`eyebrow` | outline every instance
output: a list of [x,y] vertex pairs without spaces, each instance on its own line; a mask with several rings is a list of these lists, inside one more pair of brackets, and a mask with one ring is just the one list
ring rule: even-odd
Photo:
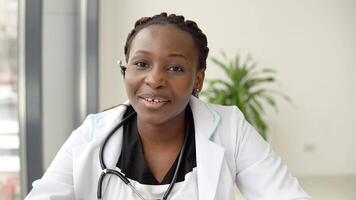
[[[188,59],[187,56],[184,55],[180,53],[171,53],[167,55],[169,56],[167,57],[181,57],[187,60]],[[139,53],[146,54],[152,54],[148,51],[144,50],[138,50],[133,53],[135,54]]]

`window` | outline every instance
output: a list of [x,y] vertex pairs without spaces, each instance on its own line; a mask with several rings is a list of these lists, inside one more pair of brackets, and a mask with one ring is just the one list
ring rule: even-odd
[[20,199],[20,176],[19,135],[18,104],[18,24],[18,0],[0,0],[0,164],[0,199],[12,200],[15,199]]

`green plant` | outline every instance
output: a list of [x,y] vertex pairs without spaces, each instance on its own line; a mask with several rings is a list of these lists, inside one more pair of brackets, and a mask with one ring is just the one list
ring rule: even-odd
[[226,105],[236,105],[241,110],[245,117],[258,131],[262,137],[266,140],[268,127],[262,116],[265,112],[264,106],[269,104],[271,106],[277,111],[277,106],[274,97],[276,94],[281,96],[288,101],[290,101],[289,97],[275,90],[265,88],[264,86],[267,84],[275,83],[276,81],[274,76],[276,72],[272,69],[264,68],[261,69],[257,68],[257,64],[249,55],[242,63],[238,53],[234,59],[229,60],[224,53],[222,53],[223,57],[227,61],[223,62],[214,57],[211,58],[212,62],[221,68],[227,76],[228,80],[217,79],[205,81],[208,83],[207,89],[202,92],[203,96],[207,97],[208,101],[212,103]]

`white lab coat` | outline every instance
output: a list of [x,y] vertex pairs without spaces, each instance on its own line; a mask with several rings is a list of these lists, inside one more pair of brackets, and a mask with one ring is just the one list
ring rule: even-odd
[[[200,200],[230,200],[235,199],[235,183],[246,198],[250,200],[279,200],[310,199],[300,186],[297,180],[288,171],[286,166],[282,164],[280,157],[276,155],[250,124],[246,122],[241,111],[237,107],[212,105],[203,102],[192,96],[190,103],[194,119],[196,144],[198,195]],[[101,169],[99,161],[99,150],[110,131],[121,120],[126,106],[119,107],[97,114],[89,115],[83,124],[73,132],[60,150],[42,178],[33,183],[33,188],[26,200],[54,199],[59,200],[77,199],[84,200],[96,199],[97,184]],[[122,142],[122,127],[107,143],[104,154],[104,160],[108,168],[115,168],[120,154]],[[125,184],[116,177],[112,176],[104,180],[103,187],[104,198],[111,199],[117,199],[114,195],[118,191],[113,191],[115,187],[108,187],[108,184]]]

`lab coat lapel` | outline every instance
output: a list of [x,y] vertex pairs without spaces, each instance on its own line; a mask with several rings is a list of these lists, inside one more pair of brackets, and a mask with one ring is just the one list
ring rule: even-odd
[[[121,154],[122,145],[123,133],[122,135],[123,129],[123,127],[120,127],[111,137],[108,141],[105,147],[103,155],[103,159],[107,169],[117,169],[116,165],[119,158]],[[109,124],[109,126],[105,128],[105,134],[103,134],[103,136],[100,141],[100,146],[102,146],[105,140],[109,135],[114,128],[122,121],[126,108],[125,106],[120,106],[118,109],[118,113],[119,113],[111,123],[106,123],[104,124]],[[106,193],[107,187],[112,177],[113,176],[108,176],[110,177],[105,178],[103,182],[103,196],[104,198],[107,194]],[[128,101],[124,104],[128,105]],[[101,174],[101,170],[100,168],[100,172]],[[99,178],[99,173],[98,176]]]
[[[103,159],[108,169],[115,169],[116,167],[117,162],[121,154],[122,145],[122,141],[123,135],[122,136],[123,128],[124,127],[120,127],[111,137],[108,141],[105,147]],[[115,127],[122,121],[126,108],[125,106],[121,106],[118,112],[120,113],[119,115],[109,127],[107,133],[106,131],[105,138],[106,138]],[[124,105],[129,105],[128,101],[124,103],[126,104]]]
[[206,104],[202,102],[194,97],[192,97],[190,104],[193,113],[195,130],[196,142],[197,171],[198,175],[198,181],[199,199],[210,200],[214,199],[219,181],[220,172],[224,156],[224,148],[217,144],[211,141],[215,134],[217,126],[220,122],[220,116]]

